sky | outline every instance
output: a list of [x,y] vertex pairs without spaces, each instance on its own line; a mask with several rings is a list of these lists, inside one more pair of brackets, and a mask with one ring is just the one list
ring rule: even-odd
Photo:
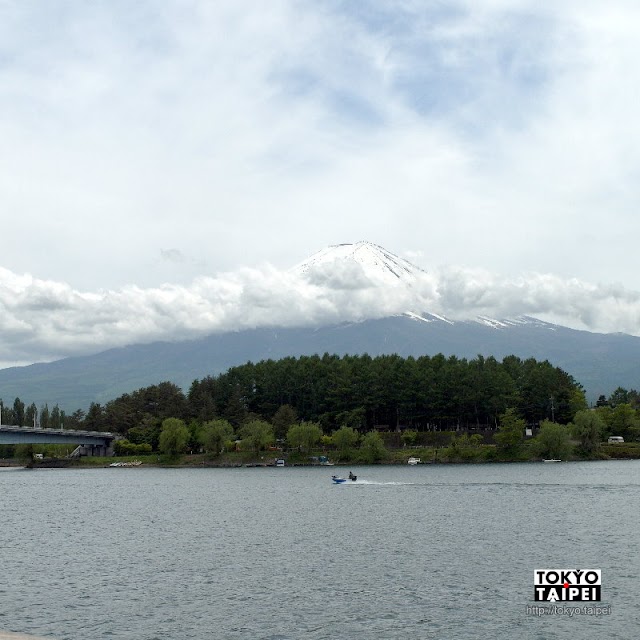
[[387,296],[383,311],[391,313],[418,302],[446,314],[506,316],[526,313],[594,331],[640,334],[640,284],[637,280],[640,184],[640,65],[640,4],[634,1],[422,0],[270,0],[66,1],[0,0],[0,366],[25,364],[158,339],[177,339],[268,324],[305,325],[380,314],[380,293],[370,286],[360,297],[311,286],[290,268],[327,245],[369,240],[417,264],[431,276],[423,291]]

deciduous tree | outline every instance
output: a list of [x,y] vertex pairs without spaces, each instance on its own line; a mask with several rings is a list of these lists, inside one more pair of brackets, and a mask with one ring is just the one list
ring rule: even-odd
[[495,441],[502,449],[513,449],[522,442],[524,435],[526,424],[524,420],[519,417],[514,409],[508,408],[500,417],[500,422],[498,431],[494,436]]
[[386,456],[387,452],[382,439],[379,433],[373,431],[368,433],[363,437],[360,449],[363,461],[370,463],[381,460]]
[[162,430],[160,434],[159,447],[161,452],[169,456],[174,457],[184,453],[190,437],[190,433],[183,420],[175,418],[168,418],[162,421]]
[[242,427],[240,431],[240,434],[243,440],[247,440],[256,453],[274,441],[274,437],[273,428],[271,424],[263,420],[251,420]]
[[595,453],[600,449],[600,445],[606,425],[596,411],[584,410],[576,413],[572,422],[569,426],[572,434],[579,440],[579,445],[582,452],[587,455],[591,455]]
[[225,441],[231,438],[234,432],[232,425],[227,420],[221,419],[205,422],[199,430],[198,439],[206,451],[216,456],[220,454]]
[[546,420],[541,423],[539,435],[534,439],[534,445],[539,456],[546,459],[557,459],[564,460],[569,457],[572,448],[568,427]]
[[317,423],[311,422],[303,422],[299,424],[291,426],[287,433],[287,440],[290,446],[298,448],[306,453],[310,453],[312,449],[320,440],[323,433],[321,428]]
[[346,458],[351,454],[352,450],[357,444],[360,436],[353,428],[344,426],[333,433],[332,438],[333,443],[337,450],[341,458]]

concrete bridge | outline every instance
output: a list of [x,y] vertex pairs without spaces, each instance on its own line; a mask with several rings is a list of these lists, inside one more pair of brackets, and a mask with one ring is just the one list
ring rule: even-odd
[[113,454],[112,443],[116,437],[114,433],[102,432],[58,429],[46,429],[14,426],[10,425],[0,425],[0,444],[74,444],[79,445],[74,452],[75,455],[96,456],[107,456]]

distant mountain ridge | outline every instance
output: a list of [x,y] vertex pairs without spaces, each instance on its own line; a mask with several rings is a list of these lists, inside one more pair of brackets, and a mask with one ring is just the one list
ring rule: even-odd
[[92,401],[104,403],[124,393],[167,380],[174,382],[186,390],[194,379],[217,374],[248,361],[325,353],[374,355],[394,353],[404,356],[434,355],[440,353],[471,359],[479,354],[499,359],[512,354],[524,358],[546,359],[565,370],[584,386],[592,402],[601,394],[609,395],[617,386],[640,389],[640,338],[623,334],[599,334],[576,330],[526,317],[504,320],[480,319],[476,321],[455,322],[432,314],[407,313],[399,316],[316,328],[265,328],[218,334],[183,342],[163,342],[112,349],[90,356],[68,358],[54,362],[0,370],[0,397],[8,404],[18,395],[24,402],[59,406],[69,412],[79,408],[86,409]]

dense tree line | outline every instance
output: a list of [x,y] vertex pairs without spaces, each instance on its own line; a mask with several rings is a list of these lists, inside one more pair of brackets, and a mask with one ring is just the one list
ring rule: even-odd
[[[194,381],[186,395],[175,384],[165,382],[125,394],[105,405],[93,403],[86,413],[78,412],[69,417],[84,429],[113,431],[125,434],[134,442],[157,446],[161,422],[169,417],[202,423],[219,418],[227,419],[235,430],[255,417],[278,423],[285,406],[301,420],[319,423],[327,433],[345,425],[365,432],[373,428],[393,430],[398,427],[425,430],[475,427],[496,428],[499,415],[513,407],[529,425],[548,418],[566,424],[585,403],[581,387],[569,374],[549,363],[509,356],[501,362],[480,356],[470,361],[441,355],[403,358],[394,354],[378,357],[325,355],[262,361],[234,367],[222,374]],[[291,423],[290,416],[284,416],[283,426]]]
[[[326,355],[261,361],[231,368],[224,373],[194,381],[186,394],[174,383],[164,382],[127,393],[103,405],[94,403],[86,410],[67,415],[57,407],[27,405],[18,398],[6,405],[0,399],[0,414],[3,424],[117,432],[127,438],[118,442],[119,454],[137,454],[153,451],[202,450],[216,455],[240,440],[257,451],[278,439],[304,452],[322,438],[344,456],[359,442],[363,447],[369,432],[402,430],[402,439],[408,441],[420,432],[447,431],[459,434],[452,440],[450,455],[454,460],[477,454],[478,442],[462,434],[465,430],[495,430],[494,443],[506,450],[523,443],[524,426],[541,426],[539,441],[543,455],[562,451],[571,433],[582,456],[596,456],[600,441],[610,435],[623,436],[627,442],[640,438],[640,393],[618,387],[608,398],[601,396],[593,410],[588,411],[582,388],[569,374],[547,362],[508,356],[500,362],[493,358],[460,359],[455,357],[344,356]],[[372,439],[368,460],[380,455]]]
[[[511,407],[528,425],[550,420],[564,424],[570,422],[577,410],[587,407],[582,388],[569,374],[545,361],[508,356],[501,361],[480,356],[470,360],[440,355],[403,358],[397,355],[371,356],[340,356],[327,354],[250,363],[231,368],[224,373],[194,381],[186,394],[176,384],[165,382],[125,394],[105,404],[92,403],[86,412],[79,410],[67,416],[58,408],[27,406],[18,398],[10,405],[1,406],[3,424],[33,425],[34,419],[43,428],[77,428],[125,434],[134,442],[157,446],[161,422],[169,417],[202,424],[215,419],[226,419],[235,430],[252,419],[263,419],[273,423],[283,422],[281,433],[292,422],[289,412],[299,420],[318,423],[326,433],[345,425],[358,430],[409,428],[417,431],[496,427],[500,415]],[[599,402],[605,410],[613,412],[616,406],[631,406],[623,401],[637,398],[637,393],[618,389],[609,400],[602,398]]]
[[326,354],[251,363],[229,369],[225,374],[193,381],[187,397],[191,417],[204,420],[223,415],[235,426],[251,413],[270,419],[283,404],[293,407],[301,419],[320,423],[326,431],[345,425],[360,429],[409,427],[421,430],[496,426],[500,414],[512,406],[530,424],[549,418],[567,424],[576,410],[585,407],[584,392],[570,375],[546,361],[524,360],[511,355],[499,363],[495,358],[478,357],[470,361],[441,355],[403,358],[396,355],[386,355],[373,358],[367,355],[342,357]]
[[[31,427],[36,426],[43,428],[54,428],[59,429],[65,426],[66,418],[65,413],[56,405],[50,410],[47,404],[43,405],[39,411],[34,402],[27,406],[17,396],[12,405],[7,405],[0,399],[0,423],[4,425],[27,426]],[[67,426],[70,428],[79,428],[81,425],[76,421],[70,420]]]

